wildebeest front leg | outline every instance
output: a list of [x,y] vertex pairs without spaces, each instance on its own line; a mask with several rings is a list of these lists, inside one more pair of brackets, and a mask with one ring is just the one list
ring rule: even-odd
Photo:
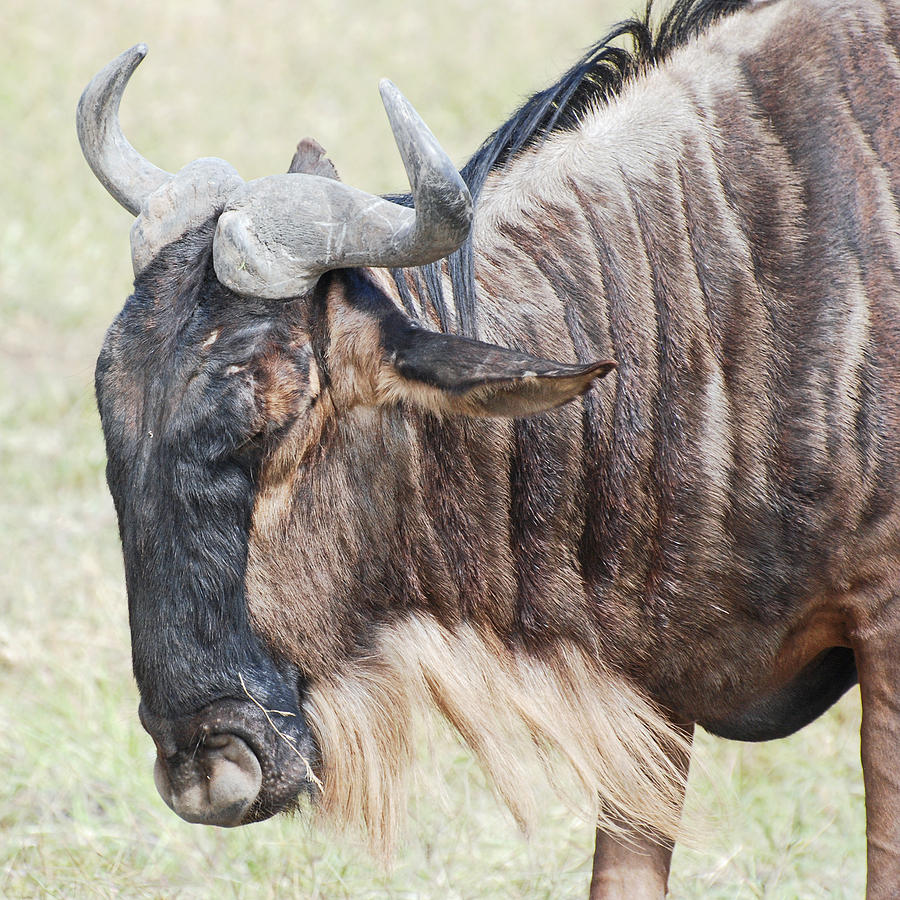
[[657,900],[665,896],[673,845],[669,842],[662,844],[648,840],[642,836],[635,836],[626,840],[597,829],[590,894],[590,900],[613,900],[617,898],[632,900]]
[[852,638],[859,676],[862,704],[861,752],[865,787],[867,828],[867,900],[883,900],[900,897],[900,599],[895,599],[888,609],[882,609],[877,621],[866,623]]
[[[669,871],[673,849],[672,841],[634,833],[622,837],[597,828],[590,891],[590,900],[657,900],[666,896]],[[685,737],[689,742],[693,734],[693,725],[684,727]],[[686,776],[690,760],[685,757],[683,764]]]

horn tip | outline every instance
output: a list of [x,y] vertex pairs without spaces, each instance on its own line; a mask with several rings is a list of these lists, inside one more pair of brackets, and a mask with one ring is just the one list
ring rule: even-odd
[[120,54],[113,64],[117,64],[120,68],[130,73],[132,73],[147,55],[149,49],[147,43],[141,42],[131,47]]
[[389,78],[382,78],[379,82],[379,91],[382,98],[383,102],[387,102],[389,97],[394,98],[399,95],[403,96],[395,84]]

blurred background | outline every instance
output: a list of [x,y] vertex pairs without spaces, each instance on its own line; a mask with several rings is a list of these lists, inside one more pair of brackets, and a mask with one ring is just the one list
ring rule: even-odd
[[[433,0],[194,0],[130,4],[109,1],[5,0],[0,8],[0,728],[0,897],[580,898],[588,892],[593,828],[574,819],[547,791],[544,821],[530,840],[524,839],[452,734],[437,742],[412,798],[406,843],[387,873],[350,837],[317,833],[300,816],[229,832],[184,824],[164,807],[152,784],[153,747],[137,722],[137,693],[131,675],[124,585],[113,509],[104,484],[104,457],[92,390],[93,364],[105,330],[130,290],[129,216],[108,197],[82,160],[73,125],[76,102],[89,77],[125,48],[144,40],[151,50],[127,91],[121,118],[130,141],[155,164],[174,172],[199,155],[224,156],[248,179],[286,170],[297,140],[309,134],[325,146],[345,181],[372,192],[406,190],[405,178],[377,94],[377,79],[388,75],[403,89],[459,165],[527,94],[546,85],[639,1]],[[863,893],[865,848],[862,786],[858,763],[858,694],[855,690],[824,718],[790,740],[757,747],[700,737],[688,811],[701,826],[702,845],[676,852],[671,885],[674,897],[733,898],[859,897]]]

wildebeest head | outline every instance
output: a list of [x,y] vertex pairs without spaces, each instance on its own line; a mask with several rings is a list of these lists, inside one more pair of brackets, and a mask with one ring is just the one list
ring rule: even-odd
[[[172,809],[188,820],[229,826],[265,818],[286,806],[316,779],[319,752],[304,714],[304,692],[328,653],[292,652],[290,646],[365,648],[370,619],[331,600],[343,578],[326,572],[340,552],[317,544],[329,526],[308,529],[293,546],[311,580],[306,592],[321,595],[322,621],[297,621],[298,641],[280,645],[248,606],[248,557],[255,562],[255,584],[277,584],[280,561],[253,551],[258,518],[272,513],[272,484],[288,476],[312,484],[310,508],[290,509],[298,494],[286,494],[279,516],[327,520],[334,479],[320,473],[341,455],[345,471],[380,451],[352,445],[372,437],[345,424],[356,410],[378,417],[384,410],[417,409],[429,415],[511,416],[542,412],[578,396],[613,364],[568,365],[425,329],[400,311],[375,268],[421,265],[444,257],[466,240],[472,217],[472,200],[458,173],[410,106],[391,84],[382,85],[383,98],[411,183],[414,209],[363,193],[338,182],[327,163],[314,157],[305,170],[245,184],[223,160],[199,159],[174,176],[149,164],[126,142],[116,112],[127,80],[147,51],[139,45],[109,64],[88,86],[79,105],[79,134],[89,164],[114,198],[137,217],[131,234],[136,288],[108,333],[96,370],[96,387],[108,452],[108,482],[116,505],[126,568],[134,669],[141,696],[141,720],[157,745],[156,782]],[[335,535],[348,544],[373,537]],[[350,475],[369,478],[365,466]]]

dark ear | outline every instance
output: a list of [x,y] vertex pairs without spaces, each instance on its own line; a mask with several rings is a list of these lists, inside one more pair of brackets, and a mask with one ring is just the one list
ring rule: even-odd
[[304,138],[298,143],[297,148],[288,170],[288,174],[309,174],[340,181],[339,175],[333,163],[325,155],[326,151],[313,138]]
[[547,411],[585,394],[594,379],[605,376],[616,364],[610,360],[579,364],[566,364],[462,337],[425,331],[403,317],[390,317],[393,321],[382,323],[381,335],[386,358],[379,380],[379,393],[384,399],[416,404],[441,414],[520,417]]

